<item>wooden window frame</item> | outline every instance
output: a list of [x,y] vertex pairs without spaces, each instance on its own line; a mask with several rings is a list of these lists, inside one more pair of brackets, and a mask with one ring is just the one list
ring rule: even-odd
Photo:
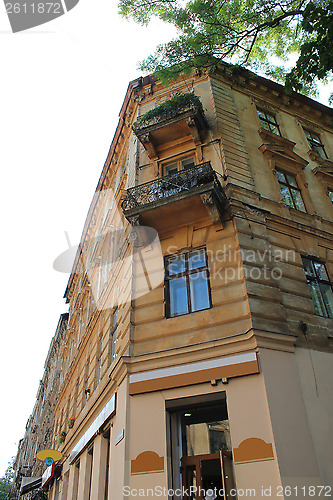
[[183,161],[193,159],[194,167],[197,163],[195,154],[192,155],[179,157],[169,161],[163,162],[161,163],[162,169],[161,167],[162,172],[162,176],[171,175],[176,175],[174,174],[168,174],[167,175],[166,170],[170,165],[177,164],[177,173],[183,171],[182,167],[182,163]]
[[[184,316],[190,314],[207,310],[212,308],[212,302],[210,282],[210,276],[209,272],[208,259],[206,249],[202,247],[189,250],[189,251],[171,255],[166,256],[164,260],[165,270],[165,314],[166,318],[176,318],[180,316]],[[207,275],[207,285],[209,305],[207,308],[196,310],[192,310],[190,291],[190,283],[189,276],[199,273],[205,271],[206,271]],[[188,312],[183,314],[171,315],[170,304],[170,281],[180,278],[185,276],[186,280],[187,302],[188,306]],[[186,256],[185,257],[185,271],[169,276],[168,271],[168,262],[171,258],[182,255]],[[188,264],[188,258],[189,254],[198,250],[204,250],[205,260],[205,265],[195,269],[190,270]]]

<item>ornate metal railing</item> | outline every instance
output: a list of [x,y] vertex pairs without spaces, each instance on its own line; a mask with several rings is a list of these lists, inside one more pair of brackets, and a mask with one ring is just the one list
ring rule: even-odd
[[218,180],[216,172],[212,168],[210,162],[206,162],[190,169],[178,172],[174,174],[165,176],[129,189],[128,188],[126,197],[122,203],[122,207],[125,212],[154,202],[174,196],[210,183],[214,183],[220,187],[224,197],[225,196]]

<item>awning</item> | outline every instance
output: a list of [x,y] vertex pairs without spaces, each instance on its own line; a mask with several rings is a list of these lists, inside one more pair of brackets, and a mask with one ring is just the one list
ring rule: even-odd
[[42,483],[42,478],[34,477],[22,477],[21,487],[20,491],[20,495],[22,495],[34,490],[40,488]]

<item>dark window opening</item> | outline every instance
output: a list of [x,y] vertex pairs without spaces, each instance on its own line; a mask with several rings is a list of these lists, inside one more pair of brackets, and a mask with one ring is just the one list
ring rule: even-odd
[[323,263],[313,259],[302,257],[303,265],[308,285],[310,289],[310,293],[314,306],[316,314],[320,316],[333,318],[333,283],[330,279],[327,272],[326,267]]

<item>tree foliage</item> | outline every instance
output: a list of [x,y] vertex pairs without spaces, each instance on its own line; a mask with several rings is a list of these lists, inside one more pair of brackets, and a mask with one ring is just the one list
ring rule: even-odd
[[14,475],[13,465],[14,459],[15,458],[12,458],[5,472],[4,476],[0,478],[0,500],[5,500],[9,498],[9,493],[11,488]]
[[[182,72],[188,73],[195,67],[199,68],[205,66],[213,68],[221,60],[261,72],[278,81],[286,83],[286,91],[296,90],[306,93],[315,93],[315,81],[322,80],[326,81],[332,76],[333,62],[333,0],[192,0],[188,1],[180,0],[119,0],[120,14],[142,24],[147,24],[153,16],[173,25],[177,31],[177,37],[167,43],[158,46],[156,52],[143,61],[140,66],[143,71],[157,74],[162,80],[170,81]],[[289,58],[297,59],[295,65],[287,70]]]

